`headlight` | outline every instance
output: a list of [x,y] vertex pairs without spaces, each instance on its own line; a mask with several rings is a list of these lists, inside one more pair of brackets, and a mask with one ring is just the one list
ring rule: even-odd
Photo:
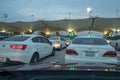
[[107,43],[110,43],[110,40],[107,40]]
[[53,41],[53,44],[55,48],[59,48],[61,46],[59,41],[55,41],[54,43]]
[[68,41],[66,41],[66,44],[69,45],[71,43]]

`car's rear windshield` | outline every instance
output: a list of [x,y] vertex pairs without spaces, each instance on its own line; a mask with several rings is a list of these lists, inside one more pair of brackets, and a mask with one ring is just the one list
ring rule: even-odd
[[72,43],[73,44],[77,44],[90,45],[108,45],[108,44],[105,39],[101,38],[75,38]]
[[28,39],[29,38],[31,37],[29,36],[24,36],[20,35],[22,36],[15,36],[7,38],[1,41],[24,41]]

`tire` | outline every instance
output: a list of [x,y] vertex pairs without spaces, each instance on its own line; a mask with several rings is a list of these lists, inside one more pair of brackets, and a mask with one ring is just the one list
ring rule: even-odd
[[30,63],[35,63],[39,61],[39,54],[38,53],[34,53],[30,61]]
[[55,54],[55,49],[54,47],[50,56],[54,56]]

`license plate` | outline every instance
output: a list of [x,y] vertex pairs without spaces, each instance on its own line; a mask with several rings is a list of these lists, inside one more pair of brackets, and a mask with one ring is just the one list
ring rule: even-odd
[[91,52],[88,52],[84,54],[86,55],[84,56],[89,57],[95,57],[95,53]]
[[8,59],[4,57],[0,57],[0,62],[6,62],[7,60]]

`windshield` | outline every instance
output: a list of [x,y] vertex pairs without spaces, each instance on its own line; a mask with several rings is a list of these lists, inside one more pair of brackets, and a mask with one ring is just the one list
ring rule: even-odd
[[39,70],[37,71],[46,70],[74,70],[79,71],[83,70],[88,71],[92,70],[93,71],[98,71],[102,70],[103,72],[111,70],[117,72],[120,67],[120,33],[119,35],[120,29],[120,0],[0,0],[0,70],[7,71],[17,71],[21,70],[25,71],[30,70],[30,71]]
[[108,45],[106,41],[104,39],[98,38],[77,38],[73,40],[72,43],[73,44],[77,44],[90,45]]

